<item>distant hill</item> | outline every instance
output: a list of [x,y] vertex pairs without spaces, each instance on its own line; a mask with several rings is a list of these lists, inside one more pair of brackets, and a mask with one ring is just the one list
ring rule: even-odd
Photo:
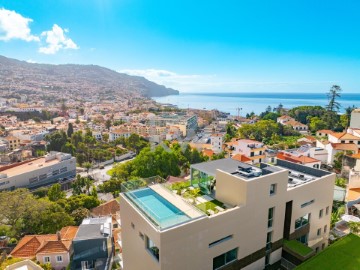
[[172,95],[178,95],[179,91],[160,85],[138,76],[132,76],[114,71],[106,68],[94,65],[77,65],[71,64],[57,65],[30,63],[0,56],[0,91],[5,90],[17,90],[21,91],[25,90],[38,91],[42,91],[46,89],[56,89],[60,95],[62,91],[89,95],[113,92],[111,93],[125,97],[128,95],[139,95],[149,97]]

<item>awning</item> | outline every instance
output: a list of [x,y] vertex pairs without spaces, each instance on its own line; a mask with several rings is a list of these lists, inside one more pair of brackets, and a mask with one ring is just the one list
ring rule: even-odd
[[358,210],[360,211],[360,204],[354,204],[353,206]]
[[343,220],[347,222],[360,222],[360,218],[350,215],[344,215],[340,218]]

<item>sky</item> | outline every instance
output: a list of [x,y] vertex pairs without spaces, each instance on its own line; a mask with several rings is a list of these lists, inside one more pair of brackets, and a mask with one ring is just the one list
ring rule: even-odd
[[8,57],[36,63],[66,64],[67,63],[100,65],[124,73],[143,76],[153,81],[185,92],[326,92],[334,84],[340,85],[345,93],[360,92],[360,1],[306,0],[281,1],[277,0],[230,0],[226,1],[200,0],[64,0],[0,0],[0,54]]

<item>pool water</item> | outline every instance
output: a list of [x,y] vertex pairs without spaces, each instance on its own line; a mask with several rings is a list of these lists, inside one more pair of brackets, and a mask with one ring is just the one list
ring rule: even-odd
[[149,188],[145,188],[143,189],[129,192],[127,194],[143,213],[149,217],[153,222],[161,228],[166,228],[192,219],[182,211],[160,195],[153,190]]

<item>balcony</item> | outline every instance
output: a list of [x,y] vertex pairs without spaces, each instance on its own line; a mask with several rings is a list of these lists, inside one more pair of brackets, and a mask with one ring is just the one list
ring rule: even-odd
[[287,255],[283,256],[288,260],[297,265],[306,260],[315,254],[315,251],[311,248],[300,242],[296,240],[284,240],[283,247],[283,251],[287,253]]

